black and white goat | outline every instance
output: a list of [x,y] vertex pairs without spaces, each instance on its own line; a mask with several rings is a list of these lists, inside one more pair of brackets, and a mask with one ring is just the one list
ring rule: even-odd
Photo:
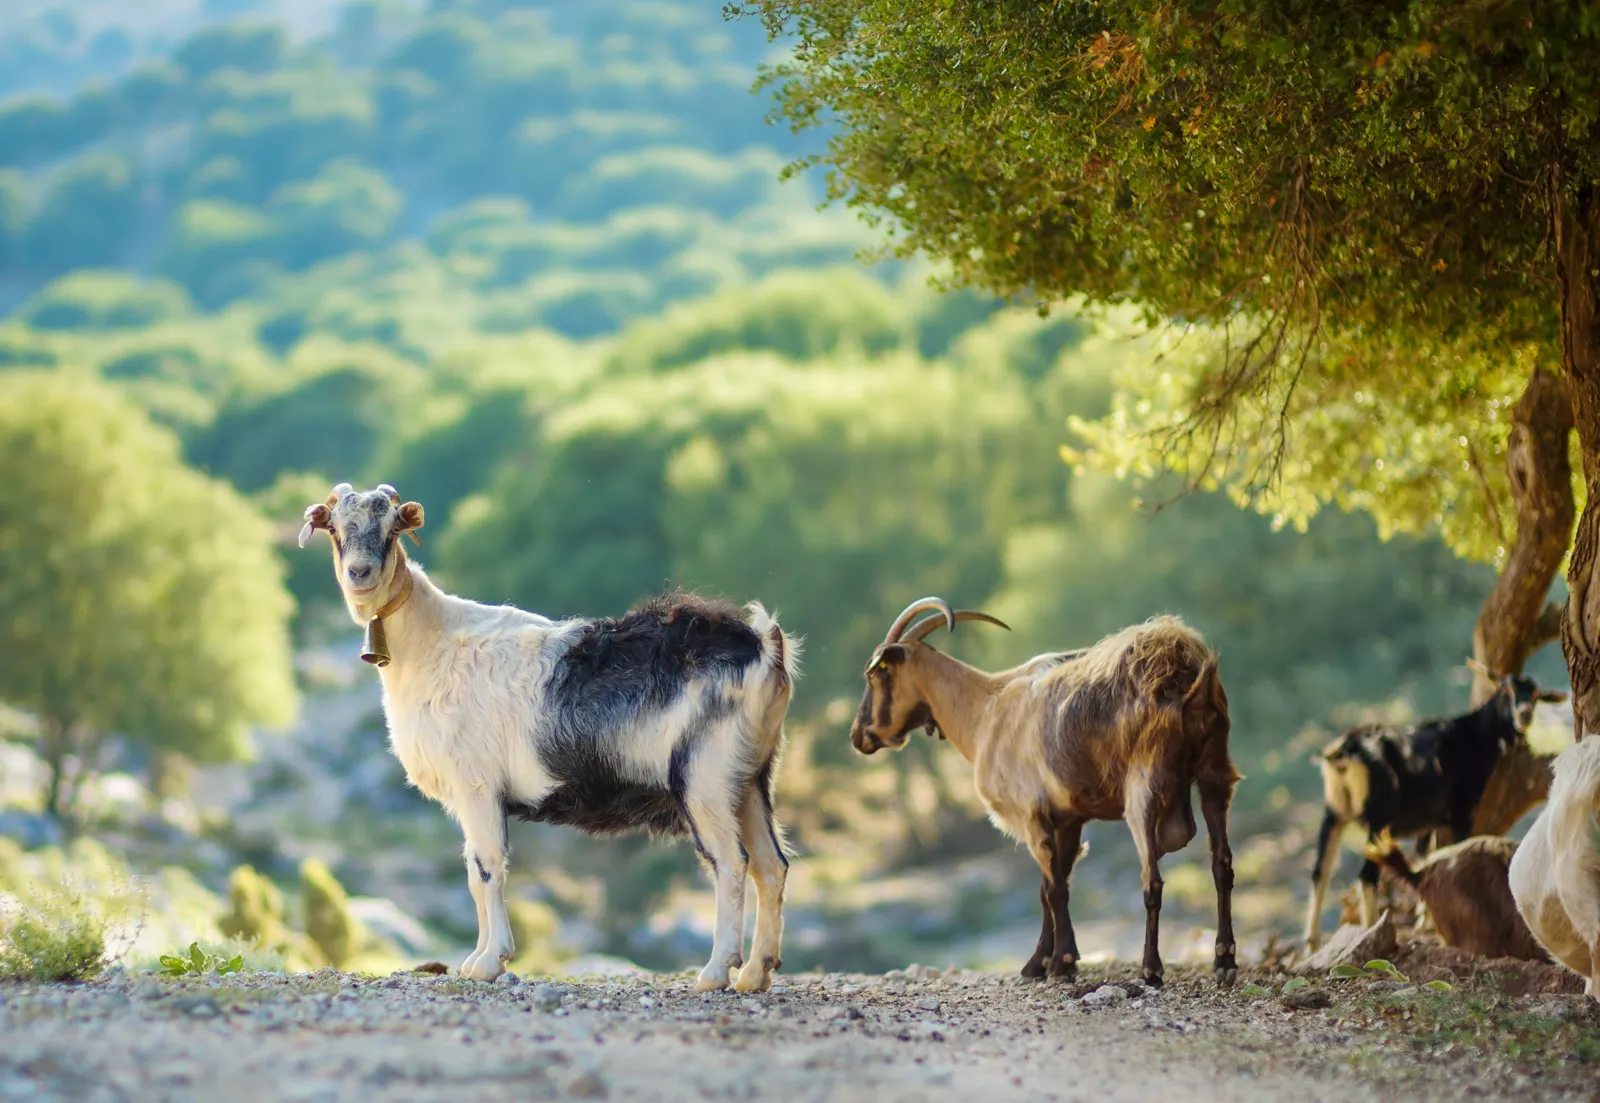
[[[1361,824],[1372,843],[1384,832],[1397,839],[1448,831],[1456,842],[1469,838],[1474,815],[1499,757],[1524,740],[1536,703],[1565,701],[1566,693],[1543,690],[1528,676],[1497,677],[1495,695],[1473,712],[1449,718],[1431,719],[1405,729],[1374,724],[1353,727],[1327,746],[1318,762],[1323,777],[1325,812],[1318,834],[1306,928],[1306,947],[1314,950],[1320,941],[1320,921],[1327,887],[1338,862],[1337,838],[1347,823]],[[1375,921],[1379,865],[1369,857],[1359,871],[1361,922],[1367,926]]]
[[[507,606],[488,606],[443,593],[404,552],[399,537],[423,526],[423,508],[384,485],[363,494],[344,484],[306,511],[301,546],[317,528],[331,535],[335,573],[350,614],[370,631],[364,658],[379,665],[391,744],[411,783],[445,807],[462,826],[469,888],[477,908],[480,938],[460,970],[462,977],[492,981],[515,950],[504,901],[508,815],[605,834],[642,830],[665,836],[689,836],[711,868],[716,894],[715,948],[696,985],[698,991],[725,988],[735,967],[738,991],[765,991],[780,963],[783,894],[788,866],[771,806],[782,728],[797,669],[798,646],[766,611],[682,595],[655,597],[620,618],[554,620]],[[758,910],[750,960],[741,957],[746,872],[755,880]]]

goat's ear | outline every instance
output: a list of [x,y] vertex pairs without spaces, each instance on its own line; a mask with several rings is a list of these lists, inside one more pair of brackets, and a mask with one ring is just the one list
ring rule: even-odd
[[898,665],[905,662],[907,655],[905,647],[899,643],[888,645],[881,650],[878,661],[891,665]]
[[420,540],[414,532],[424,526],[424,509],[419,503],[412,501],[400,505],[397,512],[399,529],[411,536],[413,542],[420,546]]
[[305,522],[298,536],[298,543],[301,548],[305,547],[315,529],[330,529],[330,511],[328,505],[323,503],[318,503],[307,508],[304,514]]
[[1542,702],[1553,703],[1561,703],[1568,700],[1568,694],[1563,691],[1558,691],[1541,689],[1534,695],[1534,700]]

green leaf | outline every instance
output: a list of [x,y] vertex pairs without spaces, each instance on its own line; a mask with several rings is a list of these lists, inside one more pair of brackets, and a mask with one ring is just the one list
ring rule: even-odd
[[1271,994],[1270,990],[1258,984],[1252,982],[1242,986],[1241,993],[1248,996],[1265,996]]
[[1365,975],[1364,970],[1359,967],[1347,964],[1337,966],[1332,969],[1330,973],[1330,978],[1337,979],[1348,979],[1361,977]]
[[1453,991],[1453,986],[1444,980],[1435,980],[1422,985],[1425,990],[1436,992],[1446,992]]
[[1303,977],[1297,977],[1291,979],[1284,984],[1280,994],[1287,995],[1309,985],[1309,981]]
[[1367,962],[1363,967],[1366,971],[1395,972],[1395,968],[1391,962],[1383,959],[1374,959]]
[[199,947],[197,942],[192,942],[189,951],[189,958],[193,963],[195,971],[199,972],[204,970],[206,959],[206,955]]
[[242,955],[237,955],[228,962],[218,971],[224,973],[234,973],[242,971],[243,961]]

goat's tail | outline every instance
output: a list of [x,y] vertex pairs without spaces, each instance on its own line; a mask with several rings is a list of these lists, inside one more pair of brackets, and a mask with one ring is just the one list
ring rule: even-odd
[[1420,875],[1414,871],[1388,829],[1384,829],[1365,849],[1365,858],[1389,869],[1398,877],[1414,888],[1420,883]]
[[775,616],[770,613],[758,602],[752,602],[745,606],[750,626],[762,639],[762,669],[770,674],[773,692],[788,692],[799,675],[802,641],[783,632]]
[[1225,719],[1229,716],[1226,694],[1221,684],[1218,659],[1214,654],[1209,654],[1203,661],[1193,682],[1182,697],[1181,709],[1186,721],[1193,721],[1196,729],[1205,730],[1219,717]]

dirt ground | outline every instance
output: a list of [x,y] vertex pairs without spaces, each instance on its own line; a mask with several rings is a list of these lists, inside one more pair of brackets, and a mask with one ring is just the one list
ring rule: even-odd
[[[1238,988],[1220,992],[1204,971],[1169,967],[1167,987],[1154,993],[1133,982],[1131,965],[1091,968],[1076,984],[1050,987],[995,974],[912,968],[883,976],[787,975],[767,995],[693,994],[691,975],[650,974],[485,984],[416,972],[366,979],[329,970],[299,975],[255,974],[175,980],[117,974],[82,986],[0,986],[0,1100],[508,1100],[586,1098],[654,1100],[914,1100],[1205,1101],[1462,1099],[1591,1100],[1600,1056],[1600,1015],[1572,987],[1558,969],[1521,963],[1474,963],[1413,949],[1395,963],[1414,977],[1316,982],[1292,994],[1311,1008],[1287,1010],[1279,993],[1288,976],[1265,968],[1245,971]],[[1446,976],[1454,988],[1435,994],[1415,984]]]

